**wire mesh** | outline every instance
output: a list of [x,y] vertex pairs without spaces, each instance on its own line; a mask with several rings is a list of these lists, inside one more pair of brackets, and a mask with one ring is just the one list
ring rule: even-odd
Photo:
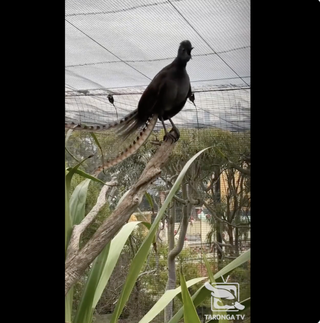
[[[192,58],[188,63],[187,68],[195,98],[195,105],[188,99],[183,109],[172,119],[175,124],[184,134],[176,147],[175,153],[180,161],[187,160],[190,146],[197,152],[202,145],[213,142],[208,136],[216,136],[215,141],[218,145],[229,135],[234,139],[223,147],[231,153],[234,162],[250,155],[250,0],[111,0],[84,1],[67,0],[65,7],[66,52],[65,59],[65,124],[72,123],[99,126],[113,122],[136,109],[143,91],[157,73],[175,59],[179,44],[182,40],[189,39],[193,45]],[[153,252],[149,256],[145,273],[152,272],[141,277],[132,293],[121,318],[122,322],[138,322],[161,296],[165,289],[166,277],[160,276],[166,273],[166,260]],[[216,240],[224,242],[223,250],[228,250],[225,227],[221,233],[226,235],[219,240],[217,236],[211,237],[215,243],[208,244],[207,235],[213,224],[206,217],[210,212],[201,215],[196,208],[192,210],[184,248],[190,252],[184,256],[184,265],[195,268],[198,276],[206,274],[202,254],[217,263],[219,245]],[[97,308],[100,314],[112,312],[129,263],[126,259],[120,259],[111,281]],[[98,149],[96,143],[85,134],[80,133],[81,142],[69,140],[69,150],[75,156],[83,158],[91,154],[96,154]],[[123,183],[129,186],[138,176],[130,167],[144,168],[145,162],[132,155],[128,162],[118,168],[118,172],[130,175],[130,179],[125,178]],[[250,248],[250,234],[239,231],[239,253]],[[215,203],[216,196],[227,196],[228,184],[224,183],[221,176],[220,186],[212,196],[211,203]],[[89,159],[96,166],[87,167],[92,171],[101,161],[98,155],[97,160]],[[160,190],[152,189],[148,193],[159,199]],[[158,121],[154,130],[155,137],[163,127]],[[181,215],[177,212],[176,230],[178,231]],[[247,275],[241,284],[245,287],[250,285]],[[163,322],[163,313],[154,319],[154,322]],[[154,184],[159,187],[166,184],[160,179]],[[151,208],[143,204],[139,206],[143,212]],[[107,138],[110,132],[99,132],[100,136]],[[200,309],[202,316],[209,309],[204,307]],[[114,147],[114,143],[109,144],[106,149]],[[246,208],[250,214],[250,202]],[[167,237],[163,236],[161,241],[166,242]],[[112,94],[113,104],[108,98]],[[214,155],[212,165],[217,161]],[[213,133],[205,130],[218,130]],[[159,286],[157,290],[151,286]],[[176,309],[181,305],[176,303]]]
[[[240,89],[236,89],[212,90],[210,89],[202,91],[201,90],[195,91],[195,107],[189,99],[180,113],[173,118],[174,123],[179,127],[204,128],[204,127],[215,128],[235,132],[250,131],[250,88]],[[142,93],[138,88],[136,92],[131,94],[121,93],[113,93],[114,104],[109,103],[107,91],[97,91],[87,90],[84,94],[84,91],[73,91],[67,90],[65,102],[66,106],[66,123],[71,123],[93,125],[101,125],[110,123],[120,118],[133,111],[137,106]],[[159,123],[156,129],[161,125]]]
[[160,69],[171,62],[175,56],[180,42],[185,39],[189,39],[194,47],[192,61],[187,65],[193,88],[197,82],[209,82],[216,79],[217,84],[224,84],[231,83],[240,86],[250,87],[250,1],[246,0],[236,1],[207,0],[161,1],[152,0],[128,1],[82,1],[80,5],[77,1],[67,0],[66,5],[66,84],[74,89],[93,89],[102,88],[112,90],[120,88],[146,86]]

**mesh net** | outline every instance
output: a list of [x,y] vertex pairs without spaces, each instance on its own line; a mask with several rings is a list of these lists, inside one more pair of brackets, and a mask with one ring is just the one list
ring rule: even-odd
[[[233,132],[250,131],[250,1],[194,0],[165,1],[161,0],[113,1],[93,1],[85,0],[80,2],[67,0],[65,10],[66,46],[65,64],[66,102],[66,124],[71,122],[89,125],[102,125],[117,120],[135,109],[143,91],[157,73],[165,66],[172,62],[176,56],[179,44],[183,39],[189,39],[193,45],[192,58],[188,63],[187,68],[195,98],[196,108],[188,99],[184,109],[172,119],[178,128],[216,128]],[[155,127],[156,131],[162,129],[159,121]],[[108,99],[108,94],[113,96],[114,105]]]
[[250,0],[231,0],[227,1],[207,0],[160,1],[152,0],[122,1],[93,1],[85,0],[80,2],[67,0],[66,5],[65,25],[66,31],[66,84],[72,89],[106,89],[112,91],[146,86],[158,71],[172,61],[176,55],[179,43],[185,39],[189,39],[194,47],[192,54],[193,58],[188,65],[188,70],[194,91],[203,86],[250,86]]
[[[204,170],[200,157],[196,165],[209,183],[212,179],[212,166],[221,163],[220,151],[229,153],[233,162],[240,160],[248,166],[244,160],[250,160],[250,0],[114,0],[80,1],[66,0],[65,5],[65,87],[65,123],[70,123],[100,126],[114,122],[136,109],[143,91],[158,72],[175,59],[180,41],[188,39],[193,45],[192,58],[187,65],[187,70],[195,97],[195,106],[189,99],[181,111],[172,119],[182,134],[175,148],[176,163],[185,161],[202,148],[216,143],[217,148],[210,156],[213,165]],[[136,286],[126,307],[128,319],[121,322],[138,322],[161,296],[165,289],[166,277],[162,279],[160,274],[166,274],[166,260],[157,276],[154,271],[160,269],[158,256],[152,253],[148,261],[146,271],[153,274],[143,276]],[[112,139],[112,131],[96,132],[101,148],[87,132],[77,131],[68,139],[68,148],[71,154],[66,154],[67,164],[72,166],[75,162],[71,155],[80,159],[91,155],[95,156],[81,165],[89,173],[102,163],[101,159],[117,154],[121,146]],[[209,260],[211,256],[217,257],[219,244],[207,244],[207,217],[202,218],[193,208],[194,224],[189,226],[185,246],[191,253],[186,255],[186,263],[197,269],[197,274],[206,275],[202,258],[203,252]],[[111,172],[127,187],[134,183],[145,166],[146,160],[152,151],[151,141],[163,134],[161,122],[157,122],[154,131],[139,156],[131,156]],[[227,180],[221,176],[220,185],[207,200],[208,208],[205,215],[210,213],[210,205],[216,208],[216,196],[220,195],[222,199],[229,195]],[[113,300],[102,298],[98,306],[98,313],[111,313],[118,295]],[[250,234],[248,240],[245,232],[239,248],[240,253],[250,248]],[[119,281],[123,281],[124,276],[113,280],[115,287],[108,286],[105,297],[111,297],[112,288],[119,290]],[[114,275],[125,273],[126,264],[119,263],[121,270],[115,270]],[[148,193],[159,199],[160,189],[151,189]],[[158,286],[158,292],[150,296],[150,284]],[[150,211],[149,205],[141,203],[141,211]],[[236,182],[238,177],[231,173],[226,175]],[[153,322],[163,322],[162,314]],[[177,211],[177,222],[180,222],[181,212]],[[247,287],[249,278],[240,283]],[[245,208],[250,214],[250,201]],[[250,195],[250,187],[246,187],[246,194]],[[159,180],[158,186],[165,185]],[[114,206],[118,202],[114,196]],[[166,121],[169,130],[171,125]]]
[[[180,128],[205,128],[203,127],[215,128],[235,132],[241,132],[250,130],[250,88],[241,89],[233,88],[235,89],[215,90],[210,89],[194,91],[195,95],[195,107],[189,99],[186,103],[182,111],[173,118],[175,124]],[[75,91],[67,89],[65,102],[66,106],[66,122],[71,124],[71,122],[90,125],[101,125],[113,122],[131,112],[137,107],[142,91],[134,93],[114,93],[113,96],[114,101],[112,105],[108,99],[109,92],[100,90],[84,92]],[[161,123],[157,123],[156,129],[161,128]]]

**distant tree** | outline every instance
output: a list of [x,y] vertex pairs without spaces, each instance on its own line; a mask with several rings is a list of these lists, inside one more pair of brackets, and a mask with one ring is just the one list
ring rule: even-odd
[[[249,217],[245,218],[243,212],[250,209],[250,133],[232,133],[216,129],[180,129],[181,136],[174,149],[167,164],[162,170],[160,182],[153,186],[151,193],[154,201],[154,208],[155,214],[161,205],[160,197],[166,194],[172,186],[187,160],[203,148],[212,147],[195,160],[183,180],[180,189],[175,196],[172,208],[167,211],[167,221],[169,225],[168,276],[166,289],[172,289],[176,287],[176,276],[175,259],[181,252],[190,216],[193,212],[195,206],[204,206],[211,216],[210,220],[212,225],[211,241],[216,248],[220,261],[226,257],[234,257],[238,254],[239,234],[245,232],[249,227]],[[164,136],[161,132],[150,137],[145,145],[134,155],[115,166],[100,174],[99,178],[105,181],[115,176],[119,184],[113,196],[115,205],[118,200],[136,181],[157,148],[157,143],[154,136]],[[89,134],[75,133],[69,138],[66,154],[66,163],[70,166],[75,165],[78,161],[90,155],[94,155],[83,164],[84,169],[89,173],[101,164],[103,159],[107,158],[108,152],[112,147],[112,138],[105,134],[98,135],[99,145]],[[178,243],[174,244],[174,225],[177,221],[181,223]],[[171,303],[166,312],[166,320],[171,319],[173,312],[173,307]],[[221,191],[222,179],[228,184],[224,196]],[[227,242],[223,235],[225,230],[231,238]],[[99,146],[104,153],[103,158]]]
[[[212,225],[211,242],[215,245],[220,261],[225,257],[224,245],[228,245],[228,256],[232,257],[238,255],[239,229],[249,228],[248,222],[244,226],[241,216],[244,210],[250,208],[250,165],[247,161],[250,148],[250,138],[248,133],[239,134],[215,129],[182,129],[180,138],[167,165],[163,170],[161,177],[167,190],[169,190],[187,160],[197,152],[205,147],[212,146],[192,164],[181,185],[181,188],[175,197],[175,201],[167,215],[168,235],[168,280],[166,289],[174,289],[176,285],[176,277],[175,258],[182,249],[190,216],[195,206],[205,206],[211,216],[209,221]],[[178,243],[174,244],[174,225],[176,221],[180,222],[180,231]],[[172,302],[165,310],[165,323],[172,317],[173,308]],[[221,184],[222,180],[227,183],[226,195],[221,196]],[[231,237],[227,243],[223,236],[225,230]],[[232,238],[235,232],[235,239]]]

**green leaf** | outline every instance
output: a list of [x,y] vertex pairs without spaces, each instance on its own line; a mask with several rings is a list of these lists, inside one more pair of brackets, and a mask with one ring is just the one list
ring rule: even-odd
[[104,185],[107,185],[104,182],[97,178],[81,170],[77,169],[75,171],[74,169],[74,174],[78,174],[83,177],[89,179],[90,179],[96,182],[100,183]]
[[124,225],[118,233],[112,240],[103,250],[95,260],[92,265],[78,308],[75,318],[73,323],[91,323],[94,310],[107,284],[122,251],[124,245],[132,232],[138,224],[143,224],[150,227],[150,223],[143,223],[140,221],[133,221]]
[[130,191],[130,189],[126,191],[120,198],[116,206],[116,208],[119,206],[124,199],[129,193]]
[[[204,254],[203,255],[203,259],[205,263],[210,280],[212,286],[215,286],[215,281],[214,276],[211,270],[210,265],[206,258]],[[228,323],[228,321],[223,319],[220,319],[219,322],[222,323]],[[221,314],[222,315],[226,315],[226,311],[222,311]],[[223,305],[223,303],[220,298],[218,298],[221,304]]]
[[90,134],[94,140],[96,144],[99,148],[102,154],[104,154],[102,152],[102,148],[95,134],[96,133],[90,132]]
[[226,266],[222,268],[219,272],[214,275],[215,280],[218,281],[223,281],[221,277],[227,274],[228,274],[236,268],[238,267],[250,259],[251,250],[250,249],[246,251]]
[[78,307],[73,323],[91,323],[92,321],[93,313],[94,309],[92,304],[97,287],[105,264],[110,250],[110,243],[105,246],[103,250],[99,255],[94,261],[84,288]]
[[[228,274],[236,268],[238,267],[250,259],[250,249],[242,254],[214,275],[214,280],[217,281],[223,281],[221,276]],[[210,298],[211,296],[211,292],[204,286],[202,286],[196,291],[192,297],[193,302],[196,307],[198,306],[204,301]],[[184,306],[182,306],[178,311],[171,319],[168,323],[179,323],[180,320],[184,313]]]
[[150,229],[151,225],[151,223],[147,222],[141,221],[141,225],[142,224],[148,229]]
[[[223,317],[227,316],[226,315],[226,311],[224,310],[219,311],[221,312],[215,313],[213,314],[219,314]],[[219,319],[219,323],[228,323],[230,322],[226,319],[223,318]],[[220,297],[215,296],[215,298],[217,298],[222,305],[222,306],[224,305],[221,299],[220,298]],[[213,280],[210,285],[214,287],[215,287],[216,283],[214,279]],[[210,296],[211,298],[211,293]]]
[[[195,306],[196,307],[201,304],[204,300],[210,299],[210,291],[205,288],[204,285],[197,290],[191,298]],[[184,306],[182,306],[178,311],[171,319],[168,323],[176,323],[180,322],[181,319],[184,314]]]
[[170,191],[162,206],[157,215],[152,225],[151,229],[157,228],[165,211],[171,202],[172,199],[179,188],[182,181],[186,173],[191,165],[198,156],[211,147],[207,147],[200,151],[191,158],[189,160],[185,165],[179,175],[176,181]]
[[70,190],[70,188],[71,180],[74,174],[77,170],[80,165],[85,161],[90,158],[94,156],[92,155],[91,155],[86,158],[85,158],[80,162],[73,167],[71,167],[67,168],[66,181],[66,185],[68,193]]
[[154,205],[152,197],[148,192],[145,192],[145,196],[148,202],[148,203],[152,210],[154,210]]
[[159,211],[150,229],[148,234],[139,249],[131,264],[125,283],[113,314],[110,323],[116,323],[130,295],[140,271],[150,250],[150,246],[152,243],[162,217],[166,209],[170,203],[174,195],[180,186],[182,180],[189,168],[192,163],[196,158],[210,147],[207,147],[196,154],[186,163],[179,175],[175,183],[171,189],[167,197]]
[[[251,302],[251,298],[247,298],[247,299],[240,301],[240,304],[246,307],[244,309],[240,310],[237,311],[237,314],[241,314],[249,309],[247,308],[250,308]],[[225,311],[229,314],[233,314],[235,312]]]
[[69,205],[70,203],[70,214],[72,222],[72,225],[76,225],[80,223],[84,217],[85,215],[85,207],[87,195],[88,187],[90,183],[91,179],[85,179],[85,180],[78,184],[74,190],[70,198]]
[[72,222],[70,214],[69,201],[69,197],[68,199],[69,193],[67,187],[66,180],[65,183],[65,254],[67,249],[72,230]]
[[[166,291],[156,303],[149,311],[138,323],[146,323],[151,322],[151,320],[161,312],[172,300],[175,297],[181,293],[181,286],[180,286],[175,289],[169,290]],[[186,282],[186,284],[188,288],[198,283],[203,280],[209,278],[207,277],[198,277],[200,278],[195,278],[190,280]]]
[[[90,133],[90,134],[94,140],[96,144],[100,150],[101,154],[102,165],[104,165],[104,156],[102,148],[99,141],[96,136],[95,133],[91,132]],[[103,171],[104,173],[104,170]]]
[[102,273],[98,284],[95,293],[93,302],[92,307],[95,308],[104,290],[113,271],[120,256],[122,250],[128,238],[132,232],[141,221],[133,221],[124,225],[118,233],[112,240],[110,243],[110,247],[109,254],[107,260],[104,265]]
[[65,147],[65,151],[77,162],[79,163],[79,160],[66,148],[68,147]]
[[207,271],[210,281],[210,282],[214,282],[214,275],[210,267],[210,265],[205,255],[206,254],[203,254],[203,258]]
[[67,294],[65,298],[65,323],[71,323],[72,317],[72,312],[73,294],[73,287],[72,287]]
[[184,321],[186,323],[201,323],[197,313],[196,309],[192,300],[185,281],[184,275],[183,275],[181,271],[180,274],[181,292],[184,308],[185,306]]
[[66,146],[67,142],[73,131],[73,129],[68,129],[65,137],[65,144]]

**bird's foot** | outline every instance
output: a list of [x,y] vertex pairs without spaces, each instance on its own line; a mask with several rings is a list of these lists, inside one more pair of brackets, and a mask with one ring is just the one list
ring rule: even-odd
[[176,142],[180,137],[180,133],[178,129],[175,127],[173,127],[170,131],[170,132],[165,135],[163,139],[165,141],[169,140],[170,138],[172,141],[172,143]]

